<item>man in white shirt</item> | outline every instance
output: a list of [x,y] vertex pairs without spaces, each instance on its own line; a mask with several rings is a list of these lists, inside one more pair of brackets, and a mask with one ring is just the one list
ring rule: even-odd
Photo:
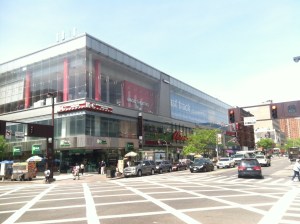
[[300,167],[300,161],[298,158],[295,163],[293,168],[294,174],[292,178],[292,181],[296,181],[294,180],[297,175],[298,177],[299,182],[300,180],[300,175],[299,177]]

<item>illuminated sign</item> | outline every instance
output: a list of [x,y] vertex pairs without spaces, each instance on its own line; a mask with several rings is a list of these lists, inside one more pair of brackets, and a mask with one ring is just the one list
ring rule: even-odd
[[67,106],[61,106],[58,112],[59,113],[64,113],[76,111],[81,110],[100,111],[98,112],[112,113],[113,109],[110,107],[94,103],[88,102],[83,102],[85,103],[71,105]]

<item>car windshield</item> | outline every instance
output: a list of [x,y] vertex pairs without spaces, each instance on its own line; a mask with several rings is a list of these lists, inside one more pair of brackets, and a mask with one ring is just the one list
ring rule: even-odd
[[157,162],[154,164],[159,165],[163,162]]
[[198,160],[194,162],[193,165],[203,165],[205,161],[203,160]]
[[219,161],[229,161],[229,158],[220,158]]

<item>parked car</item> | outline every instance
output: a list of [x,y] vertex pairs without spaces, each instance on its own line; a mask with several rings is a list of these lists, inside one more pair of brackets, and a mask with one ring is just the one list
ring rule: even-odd
[[271,166],[271,161],[270,157],[263,155],[256,155],[256,159],[257,159],[261,166]]
[[188,167],[186,163],[182,162],[174,162],[172,165],[172,169],[173,171],[186,170]]
[[152,175],[155,173],[155,169],[156,167],[154,161],[148,160],[142,160],[144,161],[140,161],[134,162],[134,164],[128,167],[124,168],[124,175],[125,177],[134,176],[140,176],[148,174]]
[[214,166],[213,162],[209,159],[205,158],[200,158],[202,159],[198,159],[193,162],[193,163],[190,167],[190,171],[191,173],[196,172],[203,172],[212,171],[214,170]]
[[242,159],[238,167],[238,178],[245,177],[255,177],[262,178],[262,173],[261,166],[256,158],[245,158],[247,159]]
[[216,164],[217,168],[226,168],[235,167],[235,161],[230,157],[221,157],[217,162]]
[[170,161],[166,160],[161,160],[163,161],[156,161],[155,163],[156,167],[155,172],[160,173],[167,172],[171,172],[172,170],[172,163],[171,165]]

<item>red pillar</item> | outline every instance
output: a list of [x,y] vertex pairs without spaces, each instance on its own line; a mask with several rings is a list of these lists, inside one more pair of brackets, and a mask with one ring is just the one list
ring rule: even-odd
[[30,92],[31,78],[31,74],[28,72],[26,72],[25,81],[25,103],[24,108],[26,109],[30,107]]
[[96,59],[95,64],[95,99],[96,101],[100,101],[101,99],[101,82],[100,84],[101,76],[101,65],[98,59],[97,61]]
[[68,59],[64,59],[64,64],[63,79],[63,101],[68,101],[69,91],[69,82],[68,75],[69,71],[67,70],[69,70],[68,63]]

